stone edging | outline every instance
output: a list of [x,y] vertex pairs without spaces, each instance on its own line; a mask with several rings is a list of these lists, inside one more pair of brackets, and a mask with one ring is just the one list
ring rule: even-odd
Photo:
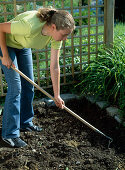
[[101,101],[101,97],[100,99],[97,99],[93,96],[85,96],[86,99],[92,103],[97,105],[100,109],[104,109],[107,113],[109,116],[113,117],[116,121],[124,126],[125,126],[125,122],[122,121],[120,115],[119,117],[121,110],[116,107],[110,105],[110,103],[106,101]]
[[[120,111],[121,110],[116,107],[111,106],[109,105],[111,104],[106,101],[101,101],[101,97],[100,99],[97,99],[93,96],[83,96],[85,95],[80,96],[73,94],[61,94],[61,98],[65,101],[65,103],[70,100],[75,99],[79,99],[83,97],[84,97],[90,102],[93,104],[95,104],[101,109],[105,109],[105,110],[109,116],[113,117],[116,121],[124,126],[125,126],[125,122],[122,121],[119,115]],[[55,106],[55,105],[54,101],[48,98],[43,98],[43,99],[36,101],[33,102],[33,106],[34,105],[37,103],[44,102],[46,103],[48,107]],[[0,107],[0,116],[2,113],[3,107]]]
[[[120,111],[121,110],[116,107],[111,106],[109,105],[111,104],[106,101],[102,101],[101,98],[96,99],[95,96],[83,96],[85,95],[80,96],[73,94],[61,94],[61,98],[65,101],[65,103],[70,100],[75,99],[79,99],[83,97],[84,97],[90,102],[93,104],[96,104],[100,109],[104,109],[107,113],[109,116],[113,117],[116,121],[124,126],[125,126],[125,122],[122,121],[119,115]],[[44,98],[38,101],[39,102],[44,102],[46,103],[48,107],[53,106],[55,106],[55,103],[53,102],[54,101],[48,98]],[[35,104],[37,101],[34,102],[34,103]]]

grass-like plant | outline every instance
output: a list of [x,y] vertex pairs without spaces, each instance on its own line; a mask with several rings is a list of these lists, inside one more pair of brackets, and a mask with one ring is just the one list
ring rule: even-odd
[[78,85],[83,93],[92,94],[96,95],[97,97],[100,96],[109,101],[113,103],[111,104],[116,104],[118,107],[124,111],[125,111],[125,42],[120,40],[113,44],[113,49],[107,49],[103,47],[99,50],[99,52],[97,60],[95,60],[90,64],[85,66],[84,69],[84,70],[81,76],[81,81]]

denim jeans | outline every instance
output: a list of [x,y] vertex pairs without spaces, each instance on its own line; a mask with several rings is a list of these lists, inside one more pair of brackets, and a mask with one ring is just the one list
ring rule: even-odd
[[[19,137],[20,135],[20,128],[24,128],[28,126],[32,126],[33,125],[32,120],[34,116],[33,106],[32,105],[34,94],[34,87],[28,81],[23,78],[15,71],[11,68],[9,70],[6,66],[2,65],[1,61],[0,59],[0,64],[5,76],[6,81],[8,86],[6,98],[4,107],[2,123],[2,137],[6,139],[8,138],[12,138]],[[32,80],[34,81],[33,71],[32,54],[31,49],[23,48],[25,49],[17,49],[8,47],[9,56],[10,56],[13,62],[17,69],[18,69],[26,75]],[[2,53],[0,48],[0,56],[2,56]]]

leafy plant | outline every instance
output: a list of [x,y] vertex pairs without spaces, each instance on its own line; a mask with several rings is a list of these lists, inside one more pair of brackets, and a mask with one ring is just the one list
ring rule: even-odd
[[101,96],[115,104],[117,104],[121,110],[122,108],[123,112],[125,108],[125,43],[124,41],[120,41],[117,45],[115,42],[113,49],[107,49],[102,47],[99,52],[97,60],[95,60],[89,65],[85,65],[84,70],[81,76],[82,81],[78,84],[83,94],[84,93],[94,94],[97,96]]

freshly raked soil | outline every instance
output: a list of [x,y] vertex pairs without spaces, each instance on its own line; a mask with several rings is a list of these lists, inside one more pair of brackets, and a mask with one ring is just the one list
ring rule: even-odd
[[[21,132],[21,138],[29,144],[25,148],[17,149],[10,148],[7,146],[0,139],[0,169],[5,170],[9,169],[10,170],[125,170],[125,128],[118,124],[114,119],[110,117],[103,111],[101,111],[93,105],[89,103],[84,99],[78,100],[72,100],[65,104],[73,111],[105,134],[113,138],[113,142],[108,147],[109,141],[105,137],[94,131],[82,123],[77,119],[67,112],[56,107],[49,107],[44,103],[39,103],[34,106],[35,115],[34,120],[34,124],[38,125],[43,127],[43,131],[39,133],[31,132]],[[2,116],[1,118],[0,118],[2,123]]]

